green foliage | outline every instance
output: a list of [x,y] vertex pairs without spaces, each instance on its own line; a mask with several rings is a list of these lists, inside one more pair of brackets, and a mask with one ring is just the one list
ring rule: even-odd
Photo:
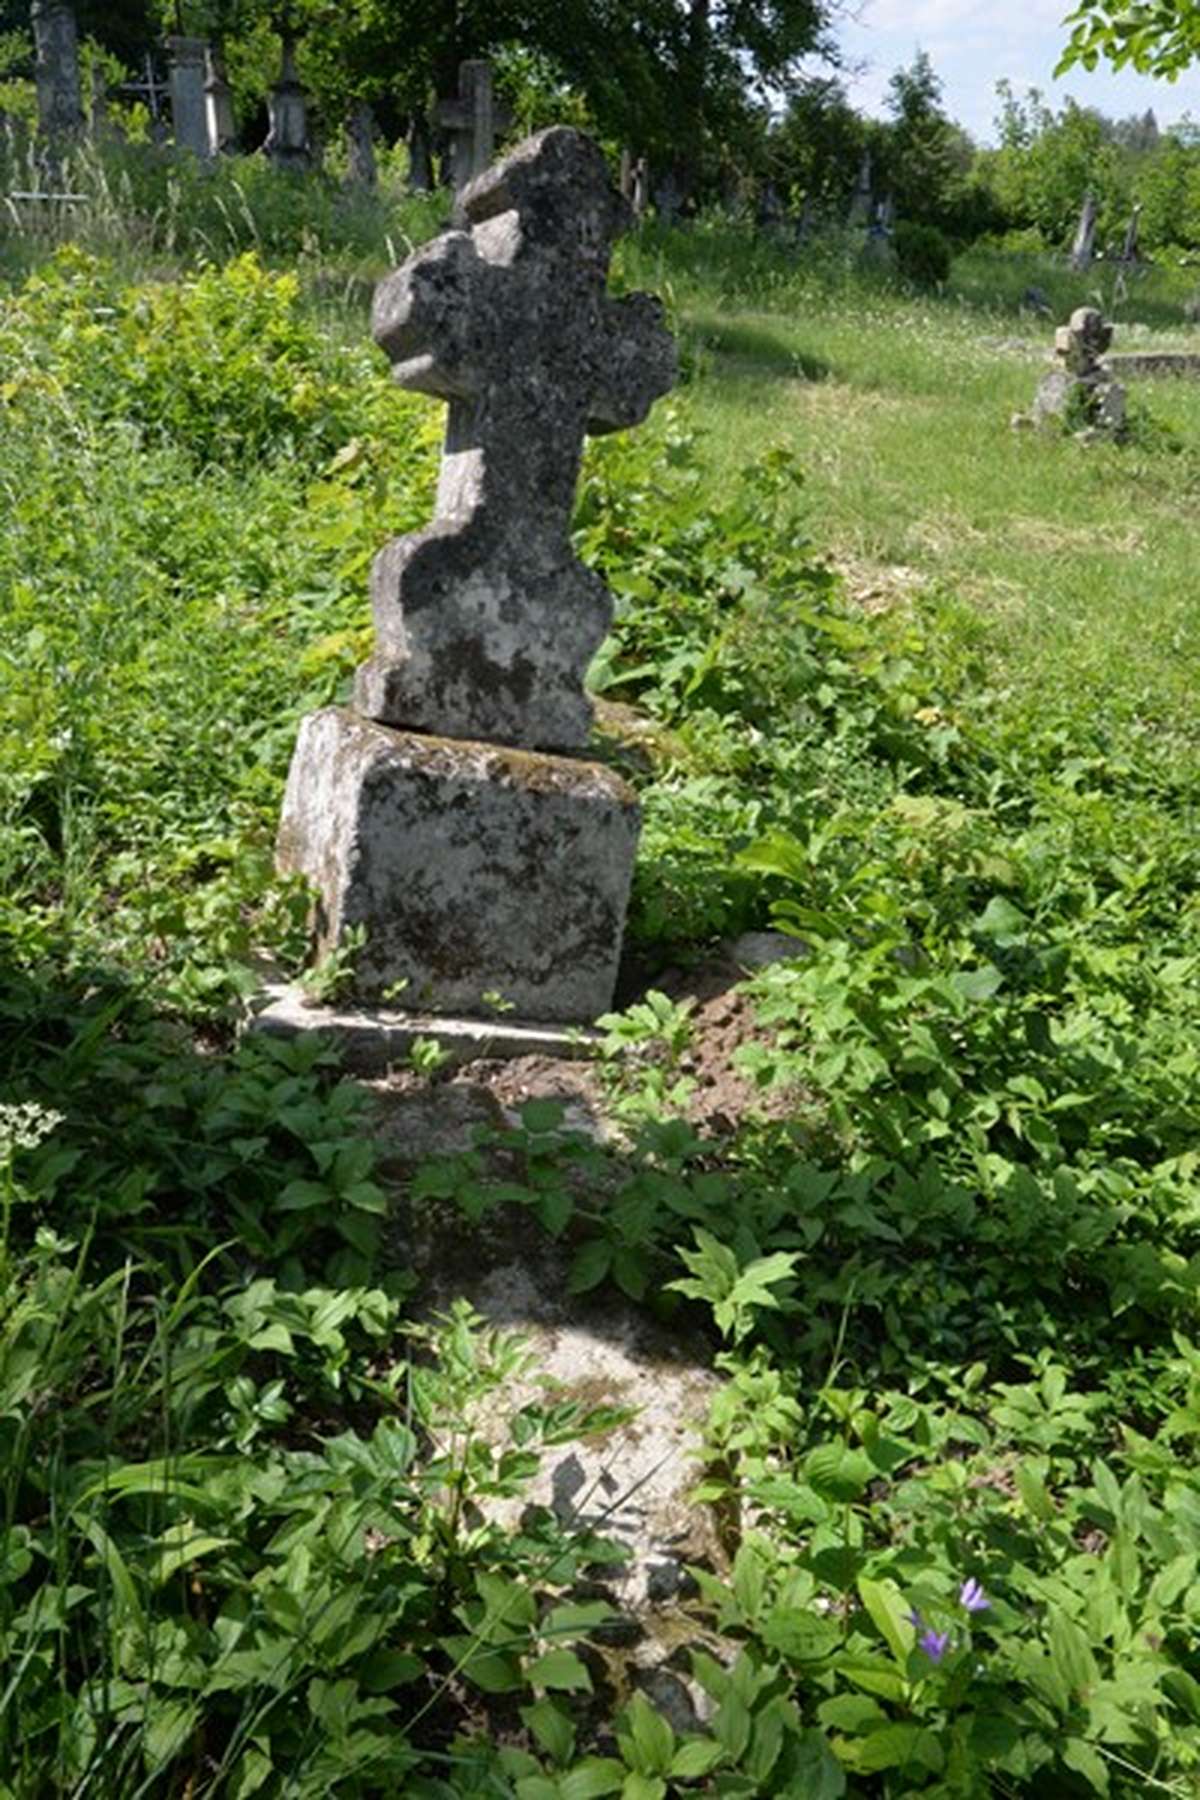
[[919,289],[936,289],[944,285],[950,275],[951,253],[949,242],[936,227],[900,220],[894,230],[892,240],[898,269],[903,278]]
[[1193,62],[1200,51],[1200,12],[1191,0],[1157,0],[1153,5],[1133,7],[1124,0],[1086,0],[1063,20],[1074,28],[1055,72],[1056,76],[1077,65],[1093,70],[1101,56],[1117,69],[1130,65],[1142,73],[1161,75],[1172,81]]
[[271,844],[297,710],[332,697],[367,645],[362,625],[369,556],[390,530],[415,524],[427,506],[436,420],[420,403],[397,399],[371,354],[332,345],[300,308],[293,277],[268,275],[250,258],[179,283],[124,286],[109,267],[68,249],[0,309],[0,481],[9,500],[1,557],[0,658],[8,676],[0,686],[0,931],[24,958],[75,920],[74,952],[152,968],[161,994],[194,1011],[222,1003],[238,988],[238,967],[261,944],[294,957],[303,937],[303,896],[271,875]]
[[[689,1652],[708,1722],[686,1732],[634,1688],[611,1697],[608,1605],[593,1589],[615,1549],[534,1506],[508,1524],[545,1452],[614,1418],[556,1397],[506,1404],[525,1353],[463,1309],[414,1329],[362,1098],[311,1044],[223,1046],[222,1012],[254,947],[300,953],[305,897],[270,879],[270,844],[297,712],[334,696],[365,646],[366,570],[375,544],[427,516],[438,413],[391,391],[377,362],[318,329],[294,285],[252,263],[136,286],[74,253],[49,266],[0,313],[0,481],[6,499],[0,695],[0,1780],[13,1792],[473,1796],[811,1795],[836,1800],[1191,1792],[1200,1760],[1196,1094],[1199,1060],[1195,731],[1166,681],[1188,640],[1150,606],[1155,572],[1139,563],[1137,631],[1162,643],[1155,684],[1122,665],[1103,698],[1025,669],[1003,630],[933,582],[888,606],[864,607],[810,548],[820,462],[865,459],[854,525],[882,556],[908,554],[897,464],[865,457],[862,413],[901,412],[908,462],[957,386],[984,412],[978,329],[838,277],[837,322],[819,313],[820,283],[769,246],[729,262],[730,226],[705,220],[682,240],[651,232],[626,252],[625,272],[661,256],[693,321],[693,385],[659,426],[593,446],[579,502],[578,544],[615,588],[619,617],[594,685],[639,715],[632,764],[647,818],[633,919],[642,956],[668,958],[742,926],[778,925],[797,951],[748,985],[761,1028],[739,1065],[783,1120],[707,1137],[688,1123],[697,1011],[655,989],[602,1025],[622,1137],[602,1144],[564,1129],[561,1107],[541,1099],[479,1149],[422,1169],[409,1203],[455,1200],[475,1222],[515,1206],[564,1244],[576,1295],[608,1284],[710,1341],[716,1384],[695,1472],[719,1542],[672,1625],[723,1653]],[[792,409],[829,404],[806,489],[793,454],[767,451],[734,476],[735,431],[706,442],[691,430],[716,364],[761,447],[769,386]],[[1168,517],[1191,479],[1186,401],[1175,455],[1149,437],[1119,472]],[[1067,464],[1039,445],[1041,487],[1112,502],[1105,452]],[[1002,522],[1016,456],[1002,426],[982,476]]]

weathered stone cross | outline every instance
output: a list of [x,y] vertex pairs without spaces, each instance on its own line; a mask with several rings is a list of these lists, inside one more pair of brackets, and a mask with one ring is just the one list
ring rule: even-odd
[[635,425],[676,378],[675,350],[658,300],[644,293],[613,300],[605,291],[611,243],[633,221],[631,211],[610,182],[602,154],[590,140],[567,128],[554,128],[528,140],[467,188],[460,203],[470,229],[449,231],[414,255],[377,289],[373,326],[401,385],[448,399],[449,414],[435,519],[427,528],[386,546],[372,572],[377,653],[360,671],[355,704],[371,719],[424,732],[538,748],[573,748],[584,742],[592,714],[583,691],[583,676],[611,621],[611,598],[603,582],[573,556],[568,532],[584,434]]

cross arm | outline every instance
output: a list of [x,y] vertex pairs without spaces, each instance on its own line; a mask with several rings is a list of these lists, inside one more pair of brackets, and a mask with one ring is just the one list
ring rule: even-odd
[[394,365],[394,378],[403,387],[449,399],[468,397],[479,390],[484,373],[477,365],[477,323],[491,272],[479,257],[467,232],[448,232],[415,253],[376,288],[372,314],[372,334]]
[[587,430],[594,435],[638,425],[646,416],[653,402],[673,386],[679,373],[675,340],[664,324],[665,312],[661,301],[649,293],[635,293],[619,299],[605,299],[601,352],[597,357],[598,379],[590,399]]

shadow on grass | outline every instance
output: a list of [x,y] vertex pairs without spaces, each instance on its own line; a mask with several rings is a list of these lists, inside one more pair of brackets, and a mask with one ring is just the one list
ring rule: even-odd
[[797,348],[791,338],[774,325],[763,322],[743,320],[726,321],[710,315],[698,315],[689,320],[692,330],[705,352],[735,362],[738,375],[758,375],[774,379],[784,377],[814,382],[829,378],[833,372],[830,364],[803,348]]

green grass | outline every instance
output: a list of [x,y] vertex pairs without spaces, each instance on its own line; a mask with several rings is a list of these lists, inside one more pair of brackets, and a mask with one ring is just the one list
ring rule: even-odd
[[[1139,381],[1129,389],[1136,430],[1131,446],[1084,448],[1055,436],[1011,431],[1011,416],[1028,408],[1052,340],[1051,327],[946,300],[916,302],[850,285],[832,291],[799,278],[772,308],[714,307],[701,296],[679,298],[679,311],[698,363],[686,416],[704,435],[703,459],[716,489],[765,446],[785,445],[804,465],[814,529],[823,547],[870,605],[933,587],[962,600],[991,626],[995,681],[1030,701],[1056,699],[1066,675],[1081,701],[1164,720],[1186,737],[1192,733],[1191,677],[1200,628],[1190,597],[1194,504],[1200,473],[1200,383]],[[1159,341],[1142,330],[1120,336],[1117,344]]]

